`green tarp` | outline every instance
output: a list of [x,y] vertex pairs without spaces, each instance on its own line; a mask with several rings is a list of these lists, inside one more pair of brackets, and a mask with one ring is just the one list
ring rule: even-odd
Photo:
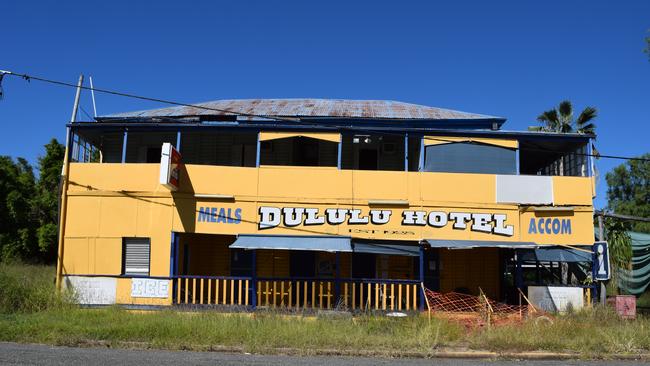
[[650,234],[632,232],[628,232],[632,240],[633,257],[632,260],[632,270],[619,270],[619,287],[623,293],[627,293],[635,295],[640,295],[644,292],[650,289]]

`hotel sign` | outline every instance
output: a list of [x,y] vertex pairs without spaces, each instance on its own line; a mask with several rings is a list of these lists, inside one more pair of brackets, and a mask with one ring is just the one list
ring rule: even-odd
[[514,226],[506,224],[507,214],[433,211],[403,210],[400,217],[394,217],[392,210],[381,209],[369,210],[368,214],[363,214],[361,209],[328,208],[323,211],[318,208],[292,207],[280,207],[260,206],[259,211],[259,230],[270,229],[281,226],[288,227],[330,225],[339,225],[343,224],[352,225],[385,225],[398,220],[402,226],[427,226],[435,228],[451,227],[458,230],[468,230],[512,237],[514,233]]

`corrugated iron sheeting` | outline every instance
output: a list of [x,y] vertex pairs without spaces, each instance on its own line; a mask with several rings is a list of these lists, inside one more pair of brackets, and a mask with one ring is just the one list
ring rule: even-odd
[[505,121],[505,118],[463,112],[395,101],[371,100],[312,99],[311,99],[243,99],[239,100],[220,100],[195,104],[205,108],[187,107],[183,106],[130,112],[97,117],[98,120],[141,118],[170,117],[204,116],[247,115],[252,117],[244,119],[255,119],[252,116],[274,117],[331,118],[386,119],[429,120],[498,120]]

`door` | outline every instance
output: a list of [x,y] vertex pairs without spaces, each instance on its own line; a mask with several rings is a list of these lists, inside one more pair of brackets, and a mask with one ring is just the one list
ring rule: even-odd
[[291,251],[290,256],[290,271],[291,277],[313,278],[315,274],[315,252],[311,251]]
[[[431,248],[424,251],[424,286],[429,289],[433,291],[440,291],[440,270],[439,249],[435,248]],[[419,262],[419,258],[417,261]]]
[[363,253],[352,253],[352,278],[359,278],[372,279],[376,277],[376,259],[375,254]]
[[253,254],[251,250],[237,249],[230,249],[231,255],[231,276],[240,277],[245,277],[252,276],[252,254]]
[[377,170],[378,166],[378,156],[377,149],[359,149],[359,159],[358,170]]

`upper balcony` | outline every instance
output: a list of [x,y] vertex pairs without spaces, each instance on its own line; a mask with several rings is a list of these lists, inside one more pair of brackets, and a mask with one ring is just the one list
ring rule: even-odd
[[[78,128],[73,128],[71,156],[72,162],[96,162],[102,165],[86,169],[76,165],[71,172],[73,183],[71,190],[95,189],[102,190],[152,192],[160,190],[156,179],[162,144],[167,141],[178,147],[185,163],[187,176],[181,179],[180,192],[201,195],[217,195],[263,199],[317,200],[321,202],[346,202],[350,204],[396,204],[420,205],[426,203],[543,205],[564,206],[591,206],[594,189],[589,138],[584,136],[563,136],[528,133],[473,131],[464,133],[381,132],[360,129],[343,131],[231,129],[166,127],[162,128]],[[138,178],[151,175],[146,181]]]

